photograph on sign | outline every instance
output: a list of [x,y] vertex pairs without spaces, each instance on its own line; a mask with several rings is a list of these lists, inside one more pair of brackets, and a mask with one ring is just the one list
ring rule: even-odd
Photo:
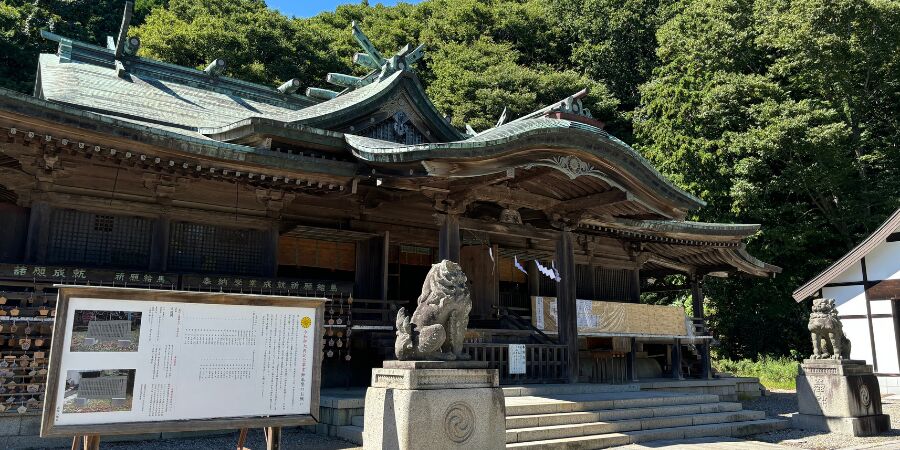
[[135,374],[135,369],[114,369],[98,371],[72,370],[66,371],[66,385],[62,412],[67,413],[88,413],[122,411],[128,411],[132,410]]
[[74,314],[70,351],[75,352],[137,352],[140,334],[141,311],[114,311],[76,310]]
[[317,416],[321,354],[317,344],[322,340],[323,299],[235,294],[87,287],[60,287],[55,334],[65,337],[51,346],[47,394],[41,433],[45,436],[130,433],[313,424]]

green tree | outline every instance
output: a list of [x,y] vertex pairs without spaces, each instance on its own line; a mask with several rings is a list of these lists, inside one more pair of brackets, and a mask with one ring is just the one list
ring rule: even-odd
[[858,1],[828,2],[704,0],[679,3],[657,32],[659,62],[650,81],[641,86],[641,105],[635,115],[635,130],[640,149],[666,174],[710,203],[695,213],[698,220],[761,223],[763,229],[749,241],[750,252],[785,269],[777,278],[768,280],[712,279],[707,284],[710,320],[727,356],[752,357],[764,352],[786,353],[791,349],[808,347],[804,325],[806,307],[794,303],[789,293],[846,251],[900,203],[897,184],[874,181],[895,178],[900,165],[896,152],[896,117],[898,92],[896,3]]
[[566,33],[561,37],[569,48],[568,55],[570,64],[584,75],[607,84],[620,103],[623,111],[630,111],[637,107],[640,99],[639,86],[649,80],[653,69],[658,65],[656,32],[664,19],[671,0],[554,0],[549,3],[557,26]]
[[106,46],[106,35],[115,34],[121,22],[123,11],[122,3],[114,0],[52,0],[46,1],[0,0],[0,86],[28,93],[32,93],[39,52],[55,52],[55,43],[44,40],[40,35],[40,30],[44,29],[73,38]]
[[133,29],[133,33],[141,38],[141,55],[181,65],[202,68],[215,58],[224,58],[227,64],[226,73],[237,78],[264,84],[277,84],[292,78],[306,79],[311,66],[316,62],[305,56],[313,53],[306,47],[307,42],[297,38],[299,33],[293,22],[276,11],[267,8],[263,0],[236,0],[225,2],[210,0],[171,0],[166,8],[157,7],[145,18],[146,22]]

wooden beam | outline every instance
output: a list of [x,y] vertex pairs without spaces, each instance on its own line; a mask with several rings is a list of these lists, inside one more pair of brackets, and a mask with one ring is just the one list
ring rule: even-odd
[[534,239],[541,240],[556,240],[558,237],[558,232],[550,230],[540,229],[525,225],[502,224],[474,219],[468,218],[459,218],[459,225],[460,229],[479,231]]
[[895,280],[886,280],[878,282],[873,285],[866,290],[866,295],[869,300],[895,300],[900,299],[900,279]]
[[553,212],[562,214],[573,211],[586,210],[590,210],[631,200],[630,194],[619,190],[615,189],[608,191],[589,195],[561,202],[555,207]]
[[506,204],[538,210],[545,210],[555,207],[562,202],[558,200],[536,194],[520,188],[511,188],[503,186],[489,186],[480,186],[451,194],[448,199],[453,201],[457,205],[466,205],[475,201],[488,201],[500,204]]

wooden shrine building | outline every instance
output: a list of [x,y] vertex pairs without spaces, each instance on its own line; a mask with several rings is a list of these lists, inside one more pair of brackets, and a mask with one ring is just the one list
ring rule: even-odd
[[[582,105],[584,90],[539,110],[480,132],[457,130],[430,101],[413,68],[424,49],[407,47],[383,56],[354,24],[353,33],[363,50],[353,60],[371,70],[364,78],[332,73],[326,80],[340,89],[301,88],[299,79],[268,87],[221,75],[227,61],[217,58],[203,71],[135,56],[140,41],[128,37],[128,16],[106,48],[45,32],[43,37],[59,43],[56,54],[41,54],[33,97],[0,89],[0,292],[7,300],[1,307],[8,321],[13,308],[19,317],[52,315],[54,282],[329,297],[325,384],[368,383],[368,370],[392,353],[393,323],[398,305],[414,305],[429,265],[442,259],[458,260],[471,280],[473,296],[470,353],[504,367],[509,342],[528,345],[528,373],[505,382],[612,381],[627,376],[607,360],[626,361],[633,379],[643,358],[677,377],[709,372],[680,362],[682,348],[701,357],[706,342],[701,319],[662,335],[641,331],[643,320],[633,315],[615,331],[578,332],[579,315],[590,316],[576,300],[638,304],[642,285],[670,274],[684,274],[699,306],[703,276],[737,274],[769,277],[780,270],[749,255],[742,240],[755,233],[759,226],[690,222],[684,217],[704,202],[676,187],[626,144],[607,133]],[[532,306],[549,298],[548,317],[558,318],[558,330],[540,329]],[[0,355],[21,355],[17,340],[9,340]],[[654,344],[669,352],[641,350]]]

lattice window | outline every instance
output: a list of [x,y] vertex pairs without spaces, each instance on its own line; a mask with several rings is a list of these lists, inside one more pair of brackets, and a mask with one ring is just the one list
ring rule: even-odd
[[614,269],[599,267],[595,267],[594,280],[594,285],[595,299],[609,301],[629,301],[630,293],[635,289],[634,282],[634,278],[631,270],[623,269]]
[[52,264],[73,264],[95,266],[111,266],[119,268],[146,268],[150,257],[152,229],[152,219],[130,216],[104,215],[66,209],[56,209],[51,215],[48,249],[48,262]]
[[168,270],[202,273],[245,275],[264,275],[267,263],[266,250],[269,246],[267,232],[259,230],[230,228],[211,225],[183,222],[174,222],[171,226],[168,262]]
[[391,117],[373,126],[361,131],[359,135],[372,138],[404,144],[420,144],[428,141],[418,130],[412,123],[406,113],[402,111],[398,111]]

